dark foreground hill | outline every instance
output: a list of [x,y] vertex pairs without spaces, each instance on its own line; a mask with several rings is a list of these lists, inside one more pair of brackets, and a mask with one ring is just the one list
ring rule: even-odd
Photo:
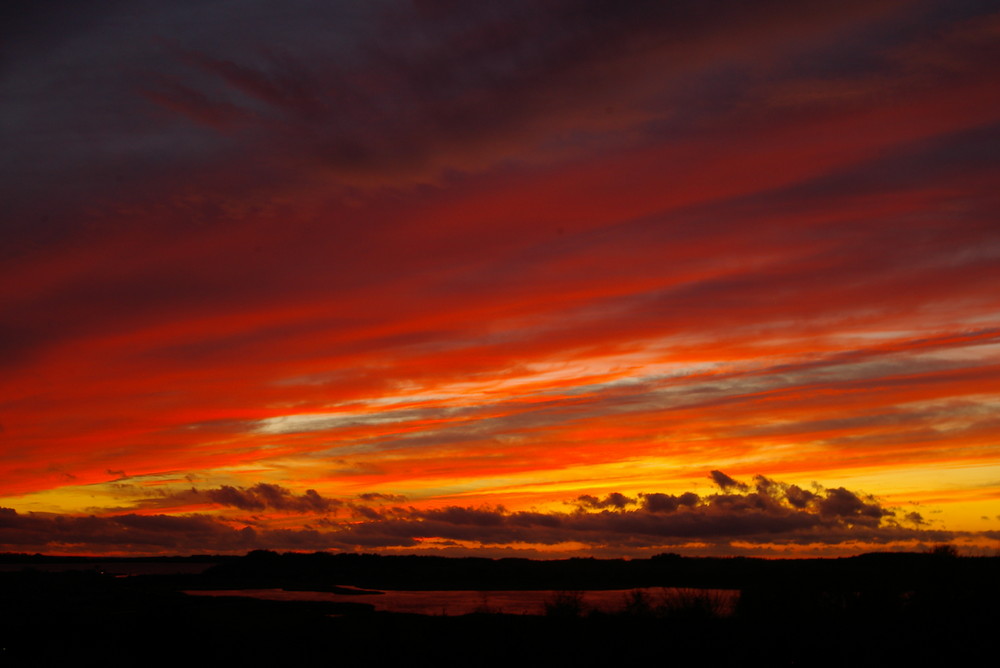
[[[690,559],[671,556],[631,561],[579,559],[559,561],[448,559],[362,555],[304,555],[257,552],[241,558],[219,560],[202,574],[117,577],[92,570],[45,572],[31,569],[0,574],[0,666],[92,665],[111,666],[172,662],[188,665],[348,664],[468,666],[548,663],[555,666],[602,665],[641,661],[664,665],[874,666],[897,665],[966,665],[993,655],[1000,559],[917,554],[890,554],[831,560]],[[236,597],[193,597],[181,592],[186,589],[257,588],[322,589],[344,584],[372,588],[449,589],[578,589],[665,586],[740,589],[736,611],[726,617],[694,601],[655,605],[640,598],[618,612],[589,612],[575,605],[571,593],[553,601],[545,616],[519,616],[482,613],[457,617],[409,615],[378,612],[360,595],[357,603],[283,602]]]

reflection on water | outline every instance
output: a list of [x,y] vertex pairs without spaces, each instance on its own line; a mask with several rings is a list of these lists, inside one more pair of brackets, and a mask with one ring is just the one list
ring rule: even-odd
[[[365,602],[373,604],[377,610],[434,615],[458,615],[481,612],[536,615],[545,613],[545,605],[552,602],[560,593],[552,590],[428,591],[385,590],[381,593],[366,595],[303,591],[287,591],[280,589],[243,589],[239,590],[216,590],[186,591],[187,594],[206,596],[246,596],[270,600],[299,601]],[[676,605],[678,600],[700,598],[711,601],[717,613],[722,616],[730,614],[734,608],[739,595],[739,590],[694,590],[655,587],[651,588],[614,590],[596,590],[577,592],[584,610],[622,611],[629,599],[635,600],[635,592],[642,592],[650,604]]]

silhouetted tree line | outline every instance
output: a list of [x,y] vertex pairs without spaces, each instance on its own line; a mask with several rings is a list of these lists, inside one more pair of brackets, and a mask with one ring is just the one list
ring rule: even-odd
[[634,560],[581,558],[554,560],[459,558],[365,554],[283,553],[259,550],[240,558],[216,564],[199,576],[202,581],[224,585],[265,580],[330,586],[346,584],[375,589],[553,589],[562,590],[673,587],[731,589],[753,588],[852,591],[879,589],[908,590],[918,586],[947,582],[959,587],[978,587],[996,578],[1000,557],[958,557],[932,553],[878,553],[838,559],[781,559],[684,557],[668,554]]

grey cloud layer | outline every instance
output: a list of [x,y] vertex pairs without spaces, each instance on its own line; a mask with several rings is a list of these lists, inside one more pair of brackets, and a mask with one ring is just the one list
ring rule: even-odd
[[[716,2],[708,12],[700,1],[615,3],[519,0],[500,4],[376,2],[244,2],[237,13],[229,2],[149,2],[97,4],[85,13],[66,1],[51,13],[33,11],[23,2],[1,77],[12,103],[4,108],[5,147],[9,152],[1,193],[11,208],[26,207],[24,216],[8,215],[0,223],[10,226],[2,253],[29,250],[127,213],[125,226],[187,225],[182,234],[197,238],[208,226],[265,215],[247,191],[269,190],[274,184],[310,179],[316,163],[342,181],[390,167],[406,173],[387,176],[387,183],[410,183],[442,170],[474,171],[541,145],[565,145],[559,137],[614,136],[613,143],[687,136],[692,100],[674,98],[701,80],[724,82],[739,99],[705,97],[694,116],[733,129],[730,111],[763,104],[760,91],[741,89],[742,75],[762,67],[771,79],[775,51],[824,54],[778,70],[778,79],[804,80],[813,87],[853,66],[897,76],[884,40],[906,43],[984,11],[980,2],[916,3],[904,25],[887,14],[898,2],[762,2]],[[298,272],[314,263],[323,283],[340,284],[330,274],[351,259],[312,258],[303,247],[283,249],[296,263],[268,276],[276,282],[260,286],[255,271],[231,283],[212,273],[161,268],[167,275],[85,276],[63,286],[57,298],[16,305],[23,314],[8,351],[14,360],[58,337],[87,334],[128,314],[163,313],[175,306],[202,304],[210,297],[228,308],[263,288],[290,295],[316,283],[317,275]],[[867,188],[918,187],[992,163],[997,130],[988,128],[916,147],[794,188],[761,195],[756,208],[770,211],[790,197],[810,204]],[[829,274],[735,278],[678,287],[611,307],[626,311],[633,331],[663,326],[663,314],[685,312],[702,318],[718,304],[740,302],[753,290],[773,295],[777,286],[826,282]],[[726,202],[722,212],[702,211],[694,225],[658,224],[616,229],[625,256],[636,246],[714,234],[745,224]],[[855,260],[867,268],[917,266],[905,252],[887,259],[881,243],[878,256]],[[149,199],[170,210],[167,215],[150,215],[135,201]],[[869,244],[853,231],[843,238],[852,253]],[[462,276],[463,286],[492,281],[493,276]],[[357,236],[364,215],[337,232]],[[87,198],[87,224],[81,224],[79,198]],[[512,266],[533,258],[503,258],[508,275]],[[612,328],[622,319],[609,317],[596,328]],[[841,44],[842,31],[856,36],[849,48]],[[566,254],[562,242],[541,253]],[[782,229],[781,236],[810,233]],[[606,250],[608,239],[591,239]]]
[[[485,5],[459,3],[434,11],[405,2],[244,2],[237,8],[219,0],[204,2],[89,3],[85,12],[72,2],[57,3],[55,12],[36,12],[23,2],[8,41],[3,81],[11,95],[5,113],[16,171],[7,176],[31,195],[57,184],[64,194],[94,190],[117,194],[138,175],[167,177],[173,170],[210,165],[223,154],[253,155],[259,160],[278,160],[282,169],[305,158],[325,165],[343,177],[382,170],[419,172],[457,165],[487,164],[550,136],[554,119],[574,125],[563,130],[605,129],[620,124],[622,115],[609,122],[604,111],[610,102],[624,108],[639,106],[651,62],[656,65],[658,84],[680,72],[696,70],[718,59],[731,60],[779,48],[775,35],[794,28],[801,37],[794,49],[806,47],[805,35],[820,37],[842,22],[879,16],[883,3],[866,2],[760,3],[751,14],[740,1],[718,2],[706,13],[697,1],[616,3],[606,2],[522,1]],[[629,124],[650,115],[648,107]]]

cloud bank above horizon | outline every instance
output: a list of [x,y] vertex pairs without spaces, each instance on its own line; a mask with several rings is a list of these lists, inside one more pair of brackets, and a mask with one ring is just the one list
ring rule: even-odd
[[[501,506],[450,506],[422,509],[405,504],[406,498],[372,493],[349,499],[325,498],[312,489],[299,496],[282,486],[259,483],[248,488],[191,489],[135,499],[129,512],[78,517],[41,513],[18,514],[14,509],[0,508],[0,539],[18,550],[64,553],[112,552],[128,554],[191,553],[196,551],[237,552],[259,549],[362,551],[382,550],[461,555],[475,554],[547,556],[579,553],[581,546],[599,555],[648,555],[667,550],[700,554],[746,554],[773,555],[838,554],[838,549],[924,549],[943,542],[973,543],[978,536],[931,527],[921,514],[888,507],[871,495],[814,484],[808,489],[755,475],[752,484],[742,483],[717,470],[710,474],[719,491],[701,496],[690,491],[679,495],[643,492],[631,497],[614,491],[601,498],[585,494],[564,503],[566,509],[545,511],[514,511]],[[148,512],[193,505],[204,511],[173,515]],[[282,527],[279,515],[293,516],[295,528]]]

